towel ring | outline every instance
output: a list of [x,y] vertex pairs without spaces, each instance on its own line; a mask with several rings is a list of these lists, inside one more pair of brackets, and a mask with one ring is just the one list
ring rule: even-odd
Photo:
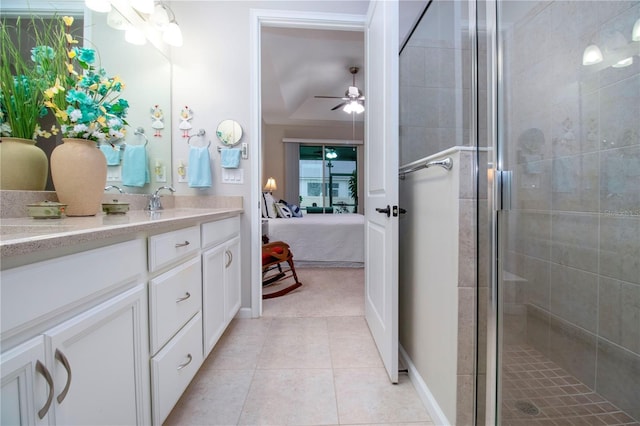
[[[187,144],[191,146],[190,141],[192,137],[197,136],[204,137],[206,133],[204,129],[200,129],[197,133],[189,136],[187,140]],[[211,144],[211,142],[209,139],[208,143],[207,148],[209,148]]]
[[142,136],[145,140],[144,146],[146,147],[148,143],[148,139],[144,133],[144,129],[142,127],[138,127],[134,133],[134,135]]

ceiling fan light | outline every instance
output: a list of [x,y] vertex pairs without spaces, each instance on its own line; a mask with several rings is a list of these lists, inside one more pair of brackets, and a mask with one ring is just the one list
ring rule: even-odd
[[637,19],[633,27],[632,34],[632,41],[640,41],[640,19]]
[[154,1],[152,0],[131,0],[131,6],[139,12],[141,13],[151,15],[154,11]]
[[183,45],[183,39],[180,27],[179,27],[175,21],[171,21],[167,26],[163,34],[163,41],[168,44],[175,47],[179,47]]
[[110,0],[85,0],[85,5],[91,10],[100,13],[105,13],[110,12],[111,8],[111,4]]
[[621,60],[612,66],[614,68],[621,68],[629,66],[633,64],[633,57],[628,57],[626,58]]
[[349,102],[343,107],[343,111],[350,114],[350,113],[354,112],[352,102]]
[[602,53],[597,45],[593,44],[587,47],[584,52],[583,57],[583,65],[587,66],[595,64],[602,62],[603,58]]
[[113,7],[109,12],[107,16],[107,24],[112,28],[118,30],[126,30],[128,26],[128,23],[122,15]]
[[355,105],[352,106],[353,113],[354,112],[357,114],[361,114],[365,109],[363,105],[358,102],[351,102]]
[[160,4],[155,6],[153,14],[149,18],[150,22],[160,31],[164,31],[170,22],[169,15],[167,10],[164,5]]
[[129,27],[125,33],[125,40],[130,43],[136,45],[142,45],[146,44],[146,38],[143,32],[138,29],[133,27]]

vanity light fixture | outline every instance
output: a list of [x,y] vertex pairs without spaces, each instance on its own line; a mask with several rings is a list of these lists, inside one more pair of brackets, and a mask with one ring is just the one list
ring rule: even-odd
[[277,189],[277,187],[275,179],[273,177],[269,177],[264,187],[264,191],[269,192],[271,193]]
[[110,12],[112,8],[110,0],[85,0],[85,5],[91,10],[100,13],[105,13]]
[[583,54],[583,65],[587,66],[596,64],[602,62],[603,58],[602,53],[599,48],[596,44],[590,44],[585,50]]
[[146,37],[142,31],[132,26],[127,28],[125,35],[125,40],[130,43],[136,45],[142,45],[146,44]]

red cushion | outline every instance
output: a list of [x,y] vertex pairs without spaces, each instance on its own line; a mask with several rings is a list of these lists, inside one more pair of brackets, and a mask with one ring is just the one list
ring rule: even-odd
[[279,254],[283,254],[285,250],[281,247],[273,247],[270,251],[266,252],[263,251],[262,256],[262,264],[265,264],[270,263],[274,261],[276,261],[279,260],[271,255],[272,253]]

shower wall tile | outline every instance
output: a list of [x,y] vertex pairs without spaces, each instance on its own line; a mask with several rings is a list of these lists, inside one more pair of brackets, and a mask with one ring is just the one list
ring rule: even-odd
[[411,46],[406,46],[399,58],[399,71],[401,84],[404,86],[418,86],[425,87],[426,85],[427,73],[425,67],[425,49]]
[[474,372],[475,350],[475,316],[476,318],[475,288],[468,287],[458,289],[458,317],[457,358],[457,375],[472,375]]
[[635,145],[622,148],[602,151],[600,158],[601,175],[600,180],[600,211],[606,214],[635,216],[640,217],[640,142]]
[[607,278],[601,276],[599,287],[599,335],[631,351],[640,356],[640,285],[633,284]]
[[640,108],[640,74],[636,75],[611,85],[602,88],[600,94],[600,136],[603,149],[610,148],[615,148],[632,145],[636,145],[640,143]]
[[597,386],[596,391],[605,398],[612,402],[631,416],[640,420],[640,356],[637,355],[603,339],[598,339],[598,351]]
[[602,215],[600,222],[600,271],[601,275],[640,285],[640,216],[612,216]]
[[543,160],[541,161],[533,161],[529,163],[520,164],[515,167],[515,178],[513,184],[517,186],[513,189],[512,195],[515,199],[511,202],[519,209],[551,210],[552,197],[551,190],[551,172],[552,160]]
[[524,289],[525,303],[535,305],[543,309],[549,309],[550,273],[550,266],[549,262],[528,256],[518,255],[516,270],[511,272],[527,281],[522,286]]
[[546,310],[540,309],[532,305],[526,305],[526,335],[527,343],[546,356],[549,356],[551,351],[550,344],[550,323],[549,314]]
[[594,333],[597,331],[598,286],[598,275],[555,264],[551,264],[550,305],[550,312],[561,317],[567,321]]
[[559,264],[598,274],[599,224],[599,215],[591,214],[569,213],[555,213],[552,215],[551,232],[552,243],[551,246],[551,259]]
[[596,365],[596,336],[559,318],[554,316],[550,316],[550,357],[553,360],[583,383],[593,390],[595,385]]
[[458,213],[459,217],[458,232],[458,287],[476,287],[476,236],[475,232],[476,224],[476,220],[475,201],[470,199],[460,199],[458,203]]
[[551,233],[552,217],[550,213],[542,211],[522,211],[520,212],[512,212],[515,217],[514,229],[518,230],[515,249],[520,253],[530,256],[550,260],[552,235]]
[[599,211],[599,153],[591,153],[580,155],[557,158],[553,160],[552,171],[552,204],[553,210],[584,212],[594,212]]

